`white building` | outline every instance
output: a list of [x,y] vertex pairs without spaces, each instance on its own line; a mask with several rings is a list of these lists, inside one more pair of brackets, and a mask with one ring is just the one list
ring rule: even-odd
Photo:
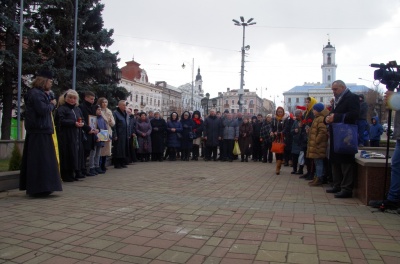
[[[283,93],[284,99],[284,109],[290,112],[294,112],[297,106],[305,106],[305,99],[308,97],[313,97],[319,102],[329,105],[333,95],[331,88],[332,82],[336,80],[336,71],[337,67],[335,58],[336,52],[335,47],[331,45],[330,41],[328,39],[328,44],[322,48],[323,62],[321,66],[322,72],[322,83],[319,82],[315,83],[307,83],[307,82],[300,86],[296,86],[289,90]],[[346,83],[346,85],[353,93],[360,94],[364,94],[371,90],[371,89],[363,85],[358,85],[354,83]]]
[[[201,104],[201,100],[204,96],[204,91],[202,88],[202,83],[203,83],[201,74],[200,73],[200,68],[198,68],[198,72],[196,76],[196,78],[193,84],[193,91],[192,88],[192,84],[188,83],[180,86],[177,88],[181,91],[182,95],[182,106],[183,110],[193,110],[191,111],[197,110],[202,111]],[[192,97],[193,99],[193,105],[192,102]]]

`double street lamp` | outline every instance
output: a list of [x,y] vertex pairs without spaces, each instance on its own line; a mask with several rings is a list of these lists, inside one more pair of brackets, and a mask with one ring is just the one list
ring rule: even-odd
[[[192,74],[191,91],[191,109],[189,109],[193,111],[194,109],[193,103],[194,99],[194,57],[192,60],[192,65],[191,63],[192,69]],[[184,70],[186,66],[184,62],[181,67],[182,67]]]
[[243,90],[244,82],[244,67],[245,49],[246,51],[250,49],[250,45],[245,46],[245,27],[248,26],[256,24],[256,22],[253,22],[254,18],[250,18],[246,23],[245,20],[242,15],[240,18],[241,23],[237,20],[233,19],[234,25],[243,27],[243,39],[241,51],[241,73],[240,88],[238,93],[239,97],[239,103],[238,101],[239,107],[239,112],[242,112],[243,99],[244,89]]

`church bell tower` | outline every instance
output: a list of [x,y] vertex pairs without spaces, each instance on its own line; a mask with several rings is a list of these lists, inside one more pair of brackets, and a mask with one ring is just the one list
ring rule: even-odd
[[325,87],[330,87],[332,83],[332,82],[336,80],[336,70],[337,66],[335,61],[335,57],[336,51],[335,47],[331,45],[329,38],[328,39],[328,45],[324,46],[322,51],[323,55],[323,64],[321,65],[322,73],[322,83],[327,86]]

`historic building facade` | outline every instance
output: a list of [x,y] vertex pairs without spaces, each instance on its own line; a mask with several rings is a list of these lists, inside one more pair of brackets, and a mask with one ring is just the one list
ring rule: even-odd
[[[335,47],[331,45],[330,41],[328,39],[328,44],[324,46],[322,50],[323,58],[323,62],[321,66],[322,74],[322,82],[312,83],[305,83],[302,85],[293,87],[293,88],[283,93],[284,99],[284,109],[290,112],[294,112],[297,106],[304,106],[307,97],[313,97],[319,102],[329,105],[331,100],[333,96],[331,89],[332,82],[336,80],[336,71],[337,67],[335,58],[336,52]],[[358,85],[354,83],[346,83],[347,87],[353,92],[357,94],[366,94],[373,90],[363,85]]]

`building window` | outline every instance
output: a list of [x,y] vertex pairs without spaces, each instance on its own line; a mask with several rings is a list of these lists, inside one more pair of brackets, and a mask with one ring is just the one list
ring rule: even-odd
[[226,99],[225,104],[228,104],[228,100],[227,101]]
[[331,81],[331,76],[329,74],[327,77],[328,81]]
[[160,107],[160,100],[158,100],[158,107]]
[[291,98],[288,98],[288,103],[291,103]]
[[326,54],[328,55],[327,62],[328,65],[332,64],[331,63],[331,53]]
[[233,109],[231,109],[231,113],[235,113],[235,110]]
[[323,102],[323,97],[320,97],[320,102]]
[[254,104],[252,99],[251,101],[250,99],[250,103],[248,104],[253,105]]
[[141,102],[142,106],[144,102],[143,100],[143,96],[141,96]]
[[149,100],[148,96],[147,98],[146,96],[146,104],[148,104]]
[[299,103],[299,98],[296,98],[296,103]]
[[136,95],[136,99],[135,100],[137,104],[138,101],[138,95]]
[[235,103],[234,99],[233,101],[232,99],[232,105],[236,104]]
[[151,99],[150,97],[150,105],[152,105],[153,101],[152,97]]
[[253,114],[253,109],[251,107],[250,112],[250,114]]
[[229,109],[225,109],[224,111],[229,111]]

